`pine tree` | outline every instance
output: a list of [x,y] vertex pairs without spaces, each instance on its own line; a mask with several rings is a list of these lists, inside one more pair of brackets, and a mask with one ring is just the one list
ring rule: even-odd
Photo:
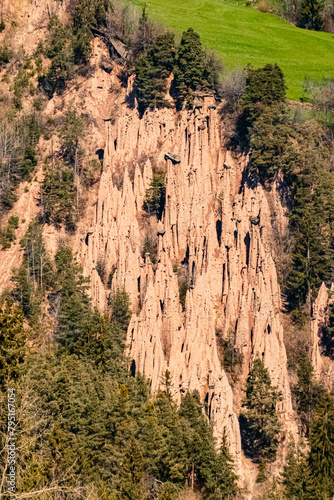
[[26,233],[20,242],[20,244],[24,249],[24,263],[31,277],[37,285],[44,289],[50,285],[52,280],[53,270],[50,259],[45,249],[42,226],[35,220],[30,223]]
[[156,29],[154,25],[148,18],[146,10],[146,6],[143,7],[141,18],[140,16],[138,29],[134,38],[131,45],[132,58],[136,61],[138,57],[147,51],[153,44],[156,38]]
[[108,9],[112,7],[110,0],[82,0],[76,3],[73,17],[74,51],[76,63],[88,63],[91,53],[92,28],[96,28],[104,25],[106,20],[106,16]]
[[172,33],[168,32],[157,37],[155,42],[148,52],[137,60],[135,70],[136,78],[135,82],[137,87],[139,111],[142,113],[148,108],[159,108],[170,105],[165,98],[167,87],[167,79],[172,71],[175,59],[174,36]]
[[0,389],[4,391],[8,381],[17,379],[20,373],[20,369],[25,359],[26,347],[26,338],[23,325],[23,314],[21,308],[7,302],[0,304]]
[[246,88],[239,105],[241,110],[237,125],[237,129],[241,142],[245,142],[250,149],[250,174],[259,177],[261,181],[273,178],[280,170],[288,174],[292,162],[290,141],[291,129],[286,111],[285,82],[283,73],[277,65],[269,64],[262,68],[256,69],[249,67],[247,71]]
[[238,480],[239,478],[235,471],[234,462],[229,449],[227,439],[226,430],[224,427],[220,449],[217,457],[217,461],[215,479],[215,483],[211,493],[206,486],[206,498],[209,500],[223,500],[235,497],[240,493],[238,486]]
[[125,452],[124,460],[121,467],[121,482],[120,486],[121,490],[121,498],[131,500],[144,500],[144,493],[141,486],[141,482],[144,476],[143,459],[138,441],[132,437],[128,446]]
[[252,124],[249,130],[250,136],[249,147],[250,145],[250,170],[251,174],[257,176],[263,181],[275,177],[279,171],[287,174],[289,162],[291,164],[290,151],[290,141],[291,131],[285,111],[285,106],[279,105],[264,106],[260,115]]
[[187,468],[187,451],[184,436],[184,431],[180,421],[176,405],[172,400],[170,392],[159,391],[154,402],[156,415],[161,427],[163,440],[162,445],[161,458],[159,470],[159,479],[164,483],[169,481],[183,486],[186,480]]
[[58,322],[56,333],[56,338],[61,345],[65,347],[68,352],[79,354],[85,354],[91,338],[92,333],[96,326],[96,317],[91,310],[91,301],[87,295],[88,282],[89,280],[82,275],[82,268],[76,261],[69,247],[60,247],[55,257],[56,270],[55,279],[54,314],[56,315]]
[[311,300],[315,298],[322,282],[330,279],[333,267],[333,254],[331,234],[331,227],[332,211],[328,206],[324,192],[319,183],[315,169],[315,165],[307,165],[303,174],[299,176],[295,188],[295,195],[296,203],[290,215],[291,228],[296,232],[294,247],[292,251],[292,268],[287,278],[286,286],[288,299],[291,309],[306,303],[311,307]]
[[310,30],[320,31],[323,30],[324,25],[323,20],[321,14],[323,7],[323,2],[318,0],[303,0],[300,6],[299,15],[299,19],[298,23],[300,27]]
[[50,96],[55,92],[59,93],[65,90],[66,82],[74,75],[74,55],[72,34],[69,28],[66,26],[53,14],[50,19],[48,26],[49,35],[48,36],[45,54],[51,61],[50,67],[46,75],[42,81],[43,87]]
[[323,330],[321,338],[322,350],[323,354],[327,355],[334,361],[334,306],[330,305],[328,309],[328,324]]
[[298,378],[298,383],[292,388],[297,401],[297,411],[301,421],[303,430],[306,436],[308,436],[310,426],[314,416],[315,409],[324,391],[323,386],[315,381],[314,382],[313,367],[306,353],[303,353],[298,362],[297,374]]
[[60,136],[62,147],[62,152],[64,157],[69,163],[73,165],[75,175],[79,173],[81,164],[81,159],[83,152],[81,147],[81,143],[86,134],[87,128],[87,120],[84,114],[78,112],[74,105],[72,103],[66,110],[64,116],[64,122],[60,130],[59,136]]
[[110,305],[112,310],[112,314],[111,318],[114,323],[119,327],[121,331],[126,332],[130,321],[131,315],[130,301],[129,296],[124,288],[118,288],[115,293],[111,295],[110,301]]
[[256,119],[258,118],[266,107],[281,105],[285,104],[286,99],[285,92],[285,82],[283,73],[278,65],[268,64],[262,68],[256,69],[249,67],[247,70],[246,85],[245,91],[242,97],[240,105],[243,112],[243,118],[248,126]]
[[187,31],[183,32],[180,44],[178,51],[176,63],[174,71],[175,79],[175,89],[177,100],[177,106],[180,108],[186,100],[188,106],[192,107],[194,100],[194,92],[198,90],[213,90],[214,84],[214,78],[206,62],[206,58],[199,35],[191,27]]
[[309,440],[311,449],[310,454],[310,466],[317,486],[317,490],[322,494],[321,498],[330,499],[334,496],[334,478],[333,474],[334,464],[334,398],[326,392],[322,397],[316,409],[314,420],[312,422],[310,436]]
[[293,445],[290,449],[285,467],[282,475],[284,488],[287,498],[293,500],[313,500],[318,499],[317,492],[306,452],[303,452],[299,447],[297,451]]
[[275,460],[277,449],[282,428],[276,408],[277,404],[282,398],[277,392],[277,388],[272,386],[269,373],[265,367],[263,362],[258,357],[254,362],[247,381],[246,388],[246,395],[242,404],[245,409],[242,413],[242,417],[246,420],[246,437],[244,444],[247,452],[256,460],[267,459],[269,462]]
[[74,184],[74,174],[72,169],[58,162],[55,169],[48,168],[41,187],[41,198],[45,220],[56,225],[65,224],[67,229],[72,232],[75,229],[77,216],[75,206],[76,191]]
[[165,207],[166,191],[166,184],[165,173],[161,172],[154,173],[151,181],[150,186],[147,190],[145,196],[145,200],[143,205],[143,209],[150,215],[156,215],[157,219],[160,221]]

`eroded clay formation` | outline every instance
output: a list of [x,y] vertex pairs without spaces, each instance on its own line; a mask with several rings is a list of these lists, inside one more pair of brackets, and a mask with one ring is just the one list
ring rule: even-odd
[[[214,421],[217,435],[226,427],[232,451],[240,458],[240,432],[234,404],[232,390],[218,356],[216,332],[226,337],[231,331],[235,333],[235,343],[244,356],[242,379],[246,380],[251,360],[256,356],[262,357],[274,383],[284,396],[280,409],[288,431],[295,432],[292,412],[282,325],[280,321],[281,301],[274,260],[272,213],[276,213],[276,223],[284,230],[284,215],[277,185],[269,194],[260,186],[251,186],[246,180],[247,158],[234,159],[225,146],[221,117],[212,98],[203,96],[192,111],[159,110],[148,112],[140,119],[137,112],[124,106],[115,121],[106,121],[106,144],[103,170],[97,199],[87,231],[82,235],[79,257],[91,279],[92,295],[100,310],[105,310],[108,293],[96,270],[98,261],[105,261],[107,274],[113,271],[112,290],[124,286],[130,296],[134,313],[128,331],[128,353],[132,362],[132,369],[144,373],[151,381],[153,391],[158,389],[166,369],[171,372],[174,396],[178,401],[185,391],[197,389],[208,406],[209,417]],[[142,209],[146,191],[152,178],[152,166],[166,169],[166,202],[161,222],[152,223],[154,218],[147,219]],[[184,311],[179,301],[179,290],[176,269],[179,265],[188,269],[190,283]],[[153,265],[148,256],[142,256],[143,241],[148,227],[158,241],[157,263]],[[166,153],[178,154],[180,161],[173,161]]]

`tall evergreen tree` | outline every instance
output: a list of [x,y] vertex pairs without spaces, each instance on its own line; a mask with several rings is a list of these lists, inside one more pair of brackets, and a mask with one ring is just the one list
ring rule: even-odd
[[7,302],[3,303],[0,303],[0,389],[4,391],[8,382],[19,377],[20,368],[24,361],[26,350],[26,337],[23,325],[23,314],[21,308]]
[[91,327],[96,324],[90,308],[91,302],[86,293],[89,280],[82,275],[82,268],[76,261],[69,247],[60,247],[55,257],[56,272],[55,273],[55,290],[56,294],[53,299],[54,314],[56,315],[58,322],[56,336],[59,343],[63,346],[71,353],[84,354],[89,343],[90,337]]
[[170,105],[165,98],[167,87],[167,78],[171,75],[175,60],[174,35],[170,32],[165,33],[165,34],[158,36],[152,47],[148,50],[147,54],[143,55],[137,60],[135,69],[136,79],[135,81],[138,94],[138,103],[140,112],[143,113],[147,108],[162,107]]
[[314,416],[315,409],[324,391],[324,387],[319,383],[314,380],[313,369],[312,365],[306,353],[303,353],[298,362],[297,374],[298,378],[298,383],[292,388],[297,401],[297,408],[298,414],[301,420],[303,430],[306,436],[308,436],[310,426]]
[[244,114],[243,118],[249,126],[255,119],[259,117],[265,108],[285,103],[286,99],[285,90],[285,82],[283,73],[279,66],[275,64],[268,64],[262,68],[257,69],[250,67],[247,70],[246,85],[245,91],[241,99],[241,107]]
[[254,362],[247,381],[246,388],[246,395],[242,403],[243,407],[242,416],[246,422],[246,434],[244,441],[246,451],[256,460],[267,459],[269,462],[275,460],[280,435],[282,431],[282,425],[280,421],[276,407],[281,398],[277,391],[277,388],[272,386],[269,373],[265,367],[263,361],[257,358]]
[[198,90],[213,90],[214,84],[214,77],[207,64],[205,53],[199,35],[191,27],[187,31],[183,32],[180,44],[178,50],[176,63],[174,71],[175,79],[175,89],[178,107],[182,107],[183,103],[186,102],[188,106],[192,107],[194,100],[194,92]]
[[144,492],[141,483],[144,476],[144,466],[142,453],[138,441],[133,437],[132,437],[126,450],[121,468],[121,479],[120,486],[122,499],[133,500],[144,500]]
[[314,419],[312,423],[309,441],[311,449],[310,454],[310,466],[316,482],[318,492],[322,495],[321,498],[330,500],[334,495],[334,478],[333,474],[334,464],[334,398],[326,392],[322,397],[317,407]]
[[334,360],[334,306],[331,304],[328,309],[328,324],[323,330],[321,338],[322,352],[327,356]]
[[73,231],[76,226],[77,215],[75,206],[76,190],[74,184],[74,173],[72,169],[65,165],[58,163],[55,169],[48,167],[41,188],[41,199],[45,221],[56,225],[65,224],[68,230]]
[[74,71],[74,61],[73,38],[70,29],[59,20],[56,15],[53,14],[50,19],[48,26],[49,35],[48,35],[45,53],[46,55],[51,61],[49,69],[46,75],[42,80],[43,87],[50,96],[55,92],[59,93],[65,90],[66,81],[73,77]]
[[292,162],[290,142],[291,129],[286,112],[285,81],[282,70],[276,65],[268,64],[262,68],[256,69],[251,67],[247,68],[246,87],[240,102],[241,113],[238,120],[237,129],[239,140],[250,148],[250,174],[257,176],[263,181],[273,178],[280,171],[287,173]]
[[75,60],[78,63],[88,63],[91,53],[92,29],[99,27],[105,23],[106,17],[108,10],[112,5],[110,0],[82,0],[77,2],[75,6],[73,17],[74,50]]
[[293,500],[314,500],[318,498],[317,491],[311,469],[309,465],[307,453],[302,451],[300,448],[296,450],[294,447],[291,447],[288,455],[286,464],[282,475],[284,488],[287,498]]
[[146,192],[144,201],[143,208],[149,215],[156,215],[157,219],[160,221],[165,207],[166,195],[166,176],[162,171],[154,173],[149,187]]

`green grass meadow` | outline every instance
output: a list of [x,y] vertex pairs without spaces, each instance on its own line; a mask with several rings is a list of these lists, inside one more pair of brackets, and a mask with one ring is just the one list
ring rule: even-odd
[[288,99],[301,100],[303,96],[303,86],[305,79],[317,81],[326,78],[334,78],[334,35],[326,33],[309,31],[297,28],[279,17],[271,14],[264,14],[252,7],[221,0],[151,0],[147,2],[140,0],[128,0],[140,7],[146,5],[148,15],[157,22],[173,29],[176,33],[180,33],[189,27],[193,27],[201,36],[202,40],[206,47],[214,50],[221,56],[224,66],[228,70],[237,67],[243,67],[250,63],[256,67],[271,63],[277,63],[283,70],[286,78]]

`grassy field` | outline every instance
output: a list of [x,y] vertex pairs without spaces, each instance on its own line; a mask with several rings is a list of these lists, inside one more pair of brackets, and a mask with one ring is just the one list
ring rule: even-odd
[[261,66],[267,63],[277,63],[284,72],[288,89],[287,94],[290,99],[299,100],[303,97],[303,86],[305,79],[318,80],[324,78],[334,78],[334,38],[333,34],[314,32],[300,29],[295,27],[281,18],[270,14],[264,14],[253,8],[222,0],[151,0],[147,2],[140,0],[128,0],[138,6],[147,5],[147,11],[150,17],[161,24],[173,28],[176,34],[191,26],[199,33],[205,46],[216,51],[221,57],[226,68],[242,67],[250,63],[255,66]]

